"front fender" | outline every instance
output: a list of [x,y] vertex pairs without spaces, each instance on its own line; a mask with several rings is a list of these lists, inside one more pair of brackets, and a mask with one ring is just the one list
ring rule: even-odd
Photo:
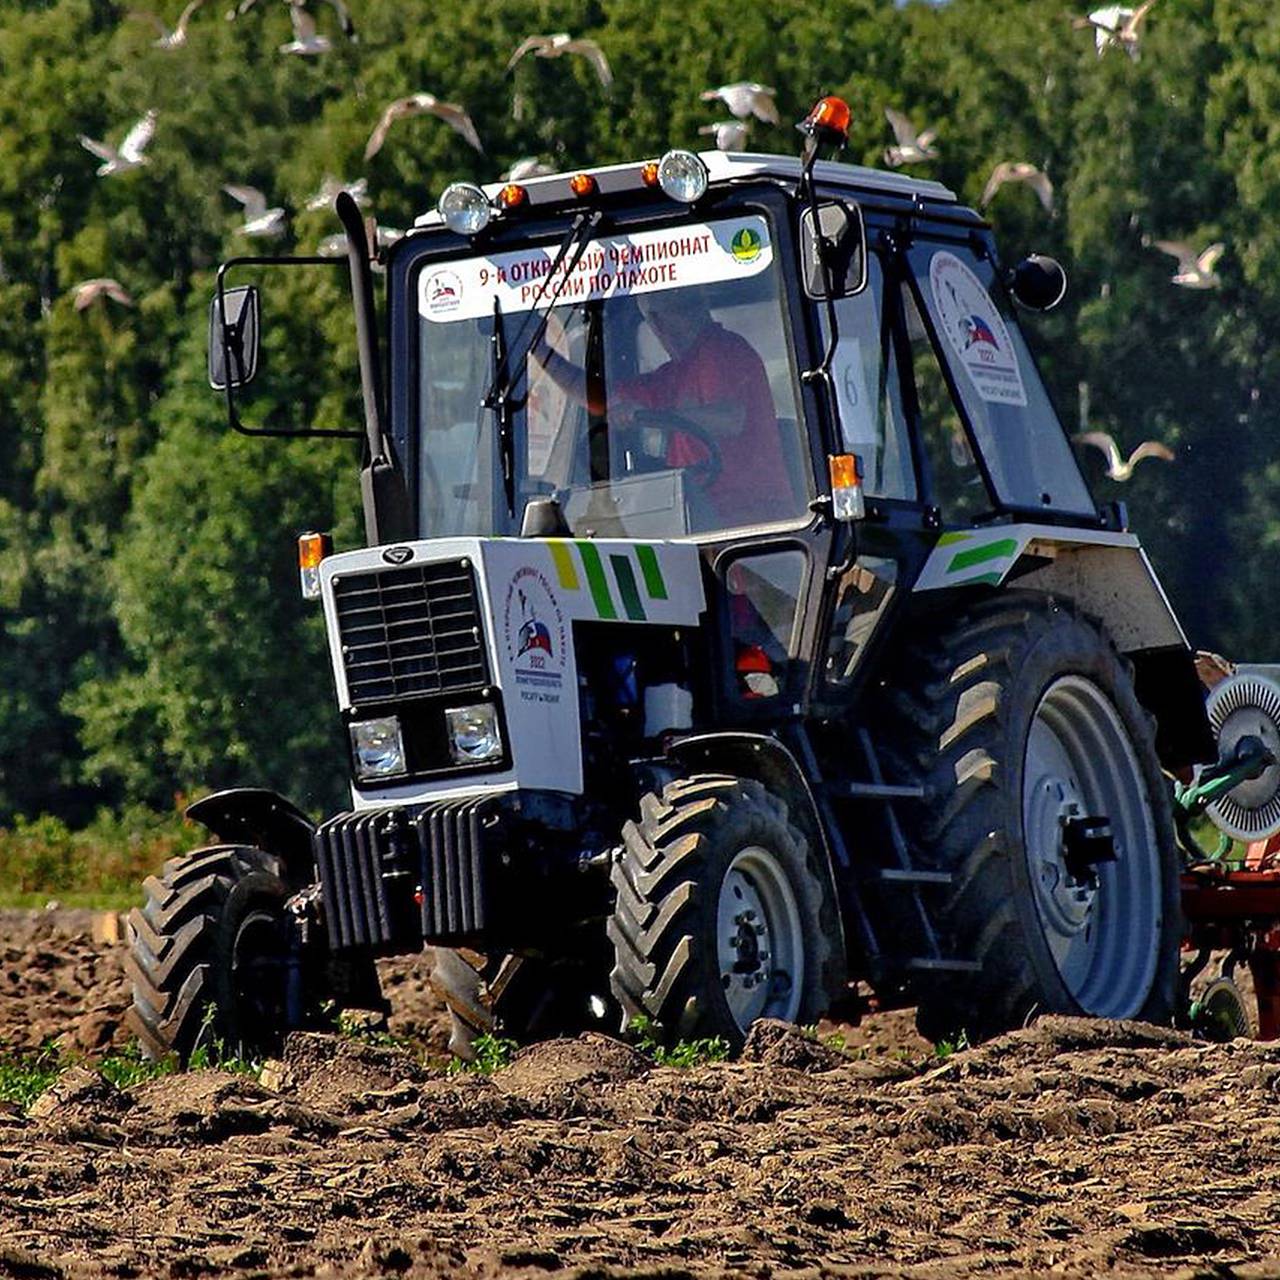
[[274,791],[261,788],[234,788],[221,791],[196,801],[187,807],[184,815],[209,829],[218,840],[234,844],[250,844],[280,857],[284,860],[291,882],[305,882],[310,879],[313,865],[312,839],[316,826],[300,809]]

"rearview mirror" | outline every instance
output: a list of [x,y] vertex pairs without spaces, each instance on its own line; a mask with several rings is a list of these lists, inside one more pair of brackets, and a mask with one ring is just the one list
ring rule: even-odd
[[208,346],[208,373],[210,385],[214,390],[223,391],[229,386],[239,388],[251,382],[257,373],[259,342],[259,294],[256,286],[246,285],[216,291],[210,306]]
[[1011,272],[1007,282],[1011,293],[1017,302],[1028,309],[1038,311],[1047,311],[1059,304],[1067,292],[1067,278],[1064,267],[1054,259],[1045,255],[1033,254],[1023,259]]
[[823,258],[825,254],[834,299],[858,293],[866,283],[865,230],[859,206],[830,201],[819,204],[817,208],[821,240],[814,233],[813,210],[805,209],[801,216],[801,254],[807,295],[815,299],[824,299],[827,295]]

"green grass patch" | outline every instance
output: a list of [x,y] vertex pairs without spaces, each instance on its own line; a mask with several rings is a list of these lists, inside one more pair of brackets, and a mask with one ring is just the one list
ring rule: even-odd
[[486,1033],[477,1037],[473,1043],[475,1058],[468,1062],[454,1057],[448,1068],[450,1074],[471,1073],[489,1075],[510,1065],[518,1048],[517,1041],[490,1033]]
[[680,1068],[688,1068],[726,1060],[730,1051],[729,1043],[720,1036],[678,1041],[669,1046],[662,1043],[658,1037],[656,1025],[647,1016],[639,1015],[629,1021],[628,1029],[638,1049],[652,1058],[657,1065]]
[[159,869],[165,860],[203,842],[205,829],[185,820],[179,812],[161,813],[137,807],[118,812],[102,810],[87,827],[74,831],[59,818],[46,815],[33,819],[18,818],[11,828],[0,829],[0,905],[12,907],[42,907],[52,898],[65,906],[120,911],[138,899],[143,878]]

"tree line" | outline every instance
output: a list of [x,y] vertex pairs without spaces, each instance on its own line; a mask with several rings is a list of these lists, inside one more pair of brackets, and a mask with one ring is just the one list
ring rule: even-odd
[[[522,155],[562,167],[608,164],[700,142],[697,129],[722,117],[700,91],[741,78],[775,86],[782,125],[753,124],[751,149],[796,152],[795,121],[821,93],[840,93],[854,108],[849,160],[882,165],[889,106],[937,133],[937,158],[910,168],[977,202],[997,162],[1030,161],[1053,180],[1052,212],[1023,184],[1005,184],[988,207],[1008,260],[1036,250],[1063,260],[1072,284],[1060,309],[1027,325],[1067,430],[1109,430],[1126,452],[1145,438],[1167,443],[1176,461],[1146,463],[1118,486],[1087,457],[1100,497],[1124,499],[1194,643],[1258,661],[1273,656],[1270,621],[1280,585],[1268,562],[1280,535],[1276,417],[1280,304],[1280,13],[1266,0],[1159,0],[1146,19],[1138,57],[1096,48],[1093,31],[1073,29],[1061,0],[954,0],[946,6],[873,0],[753,6],[734,0],[438,0],[431,7],[353,0],[357,42],[342,36],[333,6],[311,6],[332,48],[314,57],[280,53],[291,34],[289,6],[262,0],[233,22],[215,0],[195,10],[181,46],[158,49],[153,28],[110,0],[0,0],[0,729],[0,823],[46,811],[82,823],[100,808],[141,803],[163,808],[192,788],[254,782],[276,786],[317,808],[339,802],[344,768],[320,617],[298,597],[293,538],[304,528],[333,529],[340,547],[361,541],[356,461],[351,445],[250,440],[231,434],[203,373],[207,306],[218,261],[258,247],[238,232],[244,213],[223,186],[253,184],[290,215],[276,250],[310,252],[338,227],[331,211],[304,208],[324,176],[366,180],[379,223],[404,228],[455,178],[488,181]],[[338,288],[318,327],[284,296],[269,332],[273,396],[292,413],[351,419],[353,342]],[[366,141],[387,102],[422,89],[468,108],[485,153],[430,115],[399,123],[367,164]],[[598,40],[614,71],[608,89],[584,58],[507,60],[526,34],[564,30]],[[118,141],[150,109],[157,118],[145,165],[101,178],[80,137]],[[1224,244],[1215,289],[1179,288],[1158,239]],[[120,280],[133,305],[103,299],[77,310],[74,285],[101,276]]]

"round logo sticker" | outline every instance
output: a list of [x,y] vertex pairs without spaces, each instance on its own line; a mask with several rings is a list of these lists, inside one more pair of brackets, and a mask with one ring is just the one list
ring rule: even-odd
[[427,277],[423,285],[423,299],[427,312],[432,315],[439,315],[455,310],[461,305],[463,290],[461,279],[452,271],[445,269],[439,269]]
[[730,243],[730,250],[735,260],[744,264],[754,262],[760,255],[762,248],[762,238],[753,228],[744,226],[734,234]]
[[930,262],[930,287],[938,321],[947,342],[965,369],[973,386],[982,399],[992,403],[1025,406],[1027,401],[1016,353],[1007,327],[995,304],[974,272],[954,254],[940,250]]
[[548,580],[540,570],[527,565],[517,570],[507,589],[504,612],[504,636],[507,653],[521,697],[525,701],[559,702],[567,657],[567,638],[564,617]]

